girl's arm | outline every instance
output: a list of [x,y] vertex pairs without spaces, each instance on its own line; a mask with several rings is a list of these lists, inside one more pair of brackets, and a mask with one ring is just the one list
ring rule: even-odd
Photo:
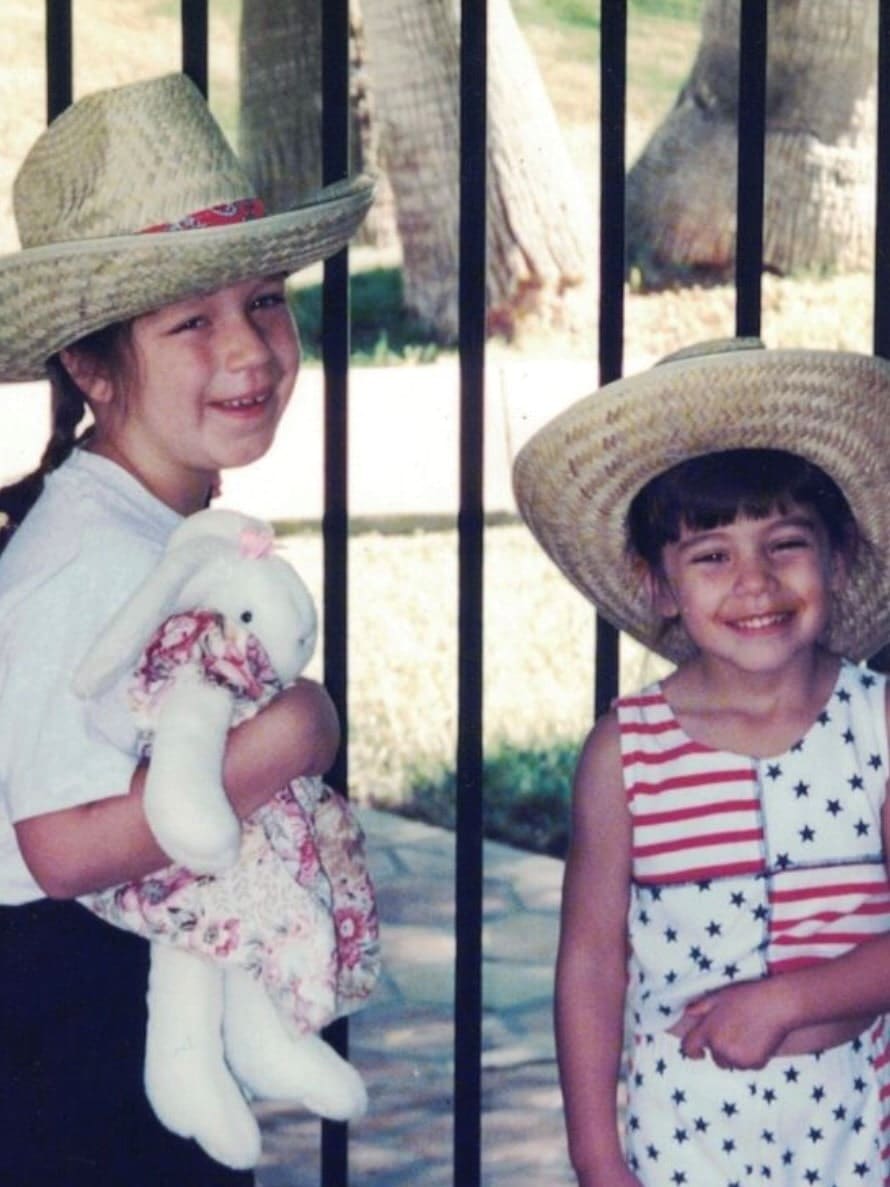
[[630,824],[621,774],[617,719],[611,714],[599,722],[588,739],[579,762],[574,785],[571,837],[564,880],[560,939],[556,972],[555,1016],[558,1062],[564,1100],[570,1158],[582,1187],[639,1187],[638,1181],[625,1165],[619,1137],[617,1091],[623,1043],[627,961],[626,921],[630,879]]
[[[141,803],[147,767],[142,763],[133,774],[128,795],[115,796],[21,820],[14,826],[22,855],[36,881],[50,898],[73,898],[145,876],[169,864],[147,824]],[[244,819],[293,778],[324,773],[333,762],[339,743],[339,724],[327,691],[313,681],[301,680],[274,698],[259,714],[231,730],[225,751],[223,781],[236,814]]]
[[690,1007],[686,1016],[695,1020],[681,1041],[683,1052],[691,1058],[701,1058],[707,1050],[719,1067],[762,1068],[792,1031],[816,1024],[871,1017],[890,1010],[890,934],[862,944],[837,958],[803,969],[721,989]]

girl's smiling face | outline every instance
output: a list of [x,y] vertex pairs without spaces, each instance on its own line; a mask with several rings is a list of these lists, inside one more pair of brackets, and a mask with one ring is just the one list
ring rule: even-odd
[[204,506],[221,469],[250,464],[268,450],[293,388],[299,368],[300,352],[298,333],[285,296],[283,276],[252,279],[170,304],[134,319],[131,330],[132,375],[114,378],[98,367],[89,374],[78,373],[76,351],[63,352],[63,360],[90,399],[97,423],[91,448],[123,466],[166,503],[185,515]]
[[847,571],[843,558],[831,549],[825,528],[816,512],[794,504],[785,511],[775,511],[762,518],[737,517],[732,523],[710,529],[682,529],[679,540],[664,545],[661,575],[653,579],[653,595],[658,612],[665,618],[680,616],[686,630],[701,654],[723,660],[745,671],[774,670],[820,641],[828,624],[832,595],[841,588]]

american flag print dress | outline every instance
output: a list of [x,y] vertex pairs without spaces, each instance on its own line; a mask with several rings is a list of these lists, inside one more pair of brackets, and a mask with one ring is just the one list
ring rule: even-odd
[[623,773],[632,821],[632,891],[629,915],[629,1009],[634,1034],[627,1125],[628,1160],[645,1186],[723,1187],[745,1183],[875,1185],[889,1182],[887,1117],[890,1082],[883,1020],[853,1043],[818,1054],[775,1059],[761,1072],[721,1070],[709,1061],[686,1061],[669,1030],[691,1000],[722,986],[806,966],[833,958],[890,928],[890,893],[883,852],[882,821],[888,766],[884,677],[844,661],[829,699],[809,731],[783,754],[761,760],[711,748],[688,737],[657,683],[618,703]]

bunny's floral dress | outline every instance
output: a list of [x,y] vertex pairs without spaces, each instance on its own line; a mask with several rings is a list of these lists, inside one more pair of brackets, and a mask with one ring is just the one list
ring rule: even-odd
[[[105,921],[156,942],[175,945],[222,964],[245,968],[262,981],[286,1026],[295,1034],[318,1031],[329,1022],[362,1006],[379,975],[379,936],[374,890],[365,859],[363,833],[347,801],[316,776],[293,781],[244,822],[239,862],[223,874],[199,875],[174,865],[148,877],[90,896],[82,901]],[[197,610],[172,616],[159,629],[145,650],[128,690],[129,705],[139,728],[139,756],[150,755],[153,724],[172,674],[185,664],[197,668],[206,680],[231,690],[236,704],[233,726],[253,715],[282,688],[262,646],[246,628],[210,611]]]

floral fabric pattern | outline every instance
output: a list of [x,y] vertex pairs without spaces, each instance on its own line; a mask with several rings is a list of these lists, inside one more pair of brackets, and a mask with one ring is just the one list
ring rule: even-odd
[[[346,799],[318,778],[301,778],[281,789],[243,824],[239,862],[220,875],[198,875],[174,865],[151,876],[86,897],[83,902],[104,920],[155,942],[173,944],[219,963],[243,967],[261,980],[289,1030],[296,1035],[320,1030],[325,1024],[360,1007],[374,987],[380,971],[379,931],[374,890],[366,862],[362,830]],[[139,729],[139,755],[150,756],[153,723],[173,673],[184,664],[193,665],[206,679],[228,689],[234,697],[233,726],[256,713],[282,688],[264,649],[251,632],[213,612],[199,610],[172,616],[160,627],[145,650],[127,694]]]

